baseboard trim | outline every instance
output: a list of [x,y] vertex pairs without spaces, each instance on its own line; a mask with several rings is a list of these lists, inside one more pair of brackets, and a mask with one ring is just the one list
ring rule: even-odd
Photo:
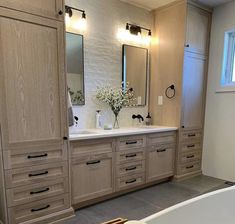
[[195,172],[190,173],[183,175],[175,175],[173,179],[173,181],[177,182],[181,181],[194,177],[202,175],[202,171],[197,171]]

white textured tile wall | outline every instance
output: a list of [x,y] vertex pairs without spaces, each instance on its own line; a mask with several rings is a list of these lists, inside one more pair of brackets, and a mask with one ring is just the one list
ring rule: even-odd
[[[119,28],[125,28],[126,22],[135,23],[152,29],[153,21],[153,15],[148,11],[122,2],[118,0],[66,0],[67,5],[86,10],[87,17],[87,29],[84,33],[85,81],[85,98],[86,102],[85,106],[74,107],[74,112],[79,118],[79,124],[77,128],[82,129],[95,127],[95,111],[101,108],[103,117],[102,116],[103,123],[113,123],[113,115],[107,106],[100,104],[95,98],[97,86],[100,86],[108,84],[113,85],[120,85],[122,77],[122,45],[123,43],[118,40],[117,35]],[[148,109],[147,105],[146,107],[132,108],[126,108],[121,111],[119,118],[121,127],[132,126],[133,122],[131,117],[135,112],[135,114],[139,113],[146,117]],[[75,30],[70,29],[69,31],[76,32],[80,32]]]

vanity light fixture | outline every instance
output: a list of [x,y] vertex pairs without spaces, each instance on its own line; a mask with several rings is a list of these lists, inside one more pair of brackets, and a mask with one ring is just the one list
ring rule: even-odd
[[82,16],[80,20],[75,23],[75,28],[83,30],[85,30],[86,26],[86,15],[85,10],[78,9],[70,6],[68,6],[66,4],[65,8],[65,12],[66,16],[65,14],[66,25],[69,26],[71,25],[71,19],[73,15],[73,10],[77,11],[82,13]]
[[130,33],[134,35],[138,35],[142,33],[142,30],[144,30],[148,32],[148,36],[150,36],[151,38],[152,34],[151,29],[150,29],[136,25],[128,23],[126,25],[126,30],[129,30]]

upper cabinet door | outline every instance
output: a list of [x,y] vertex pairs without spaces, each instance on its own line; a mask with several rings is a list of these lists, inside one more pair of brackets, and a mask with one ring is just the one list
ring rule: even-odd
[[182,118],[181,125],[187,128],[202,128],[204,119],[204,106],[206,75],[206,57],[199,54],[189,53],[191,52],[186,52],[185,55],[184,67],[183,88],[183,99]]
[[[40,16],[54,19],[63,21],[64,17],[64,1],[62,0],[0,0],[0,6],[17,10]],[[63,14],[60,13],[63,12]]]
[[56,143],[63,144],[63,137],[67,135],[67,116],[66,91],[64,57],[64,32],[63,23],[54,20],[42,18],[31,15],[25,16],[25,13],[17,12],[2,8],[0,11],[0,33],[2,34],[0,40],[0,117],[3,149],[11,149],[17,147],[24,147],[29,145],[52,144]]
[[186,42],[185,44],[186,50],[191,52],[198,53],[205,55],[208,53],[209,38],[211,19],[211,14],[208,12],[204,10],[195,7],[191,5],[188,5],[187,20]]

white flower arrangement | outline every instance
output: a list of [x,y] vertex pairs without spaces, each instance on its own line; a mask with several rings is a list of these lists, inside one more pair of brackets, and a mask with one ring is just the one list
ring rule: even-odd
[[120,87],[113,87],[109,86],[99,87],[98,88],[97,92],[96,97],[98,100],[103,102],[109,105],[115,116],[116,118],[123,107],[131,106],[134,100],[134,93],[132,88],[129,88],[129,86],[128,82],[124,88],[124,84]]

